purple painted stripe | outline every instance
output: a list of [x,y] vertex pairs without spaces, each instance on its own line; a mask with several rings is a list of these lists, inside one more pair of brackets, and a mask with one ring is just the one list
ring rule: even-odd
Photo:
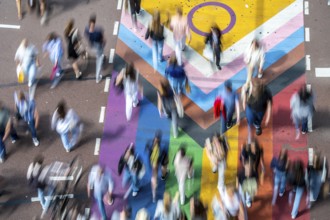
[[[111,207],[106,205],[106,209],[108,217],[110,218],[113,211],[116,210],[122,210],[123,205],[127,202],[123,200],[123,196],[126,191],[126,188],[123,188],[121,182],[122,178],[118,175],[117,171],[118,163],[120,157],[124,152],[129,143],[135,142],[138,123],[139,108],[133,108],[133,112],[131,121],[127,123],[125,112],[125,98],[124,93],[118,94],[112,82],[110,86],[110,93],[109,93],[106,111],[106,115],[104,125],[104,129],[100,148],[99,161],[100,164],[104,164],[110,170],[115,183],[115,187],[114,191],[115,199],[114,203]],[[112,78],[114,79],[118,72],[113,72]],[[97,206],[94,205],[93,204],[93,212]]]

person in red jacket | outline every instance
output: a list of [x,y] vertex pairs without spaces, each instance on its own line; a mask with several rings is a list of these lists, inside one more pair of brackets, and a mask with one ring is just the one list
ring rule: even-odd
[[224,103],[224,100],[219,96],[215,99],[213,108],[214,112],[214,118],[220,118],[220,133],[221,135],[224,131],[225,133],[226,119],[226,111]]

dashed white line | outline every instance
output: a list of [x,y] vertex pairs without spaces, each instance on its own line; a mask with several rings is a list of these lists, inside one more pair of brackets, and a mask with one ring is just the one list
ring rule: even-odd
[[50,176],[49,178],[50,180],[59,181],[71,181],[75,178],[72,176],[67,176],[69,177],[63,176]]
[[309,165],[313,165],[313,148],[308,148],[308,161]]
[[102,106],[101,108],[99,120],[99,123],[103,123],[104,122],[105,112],[106,107]]
[[305,40],[306,42],[310,42],[310,28],[306,27],[305,30]]
[[12,25],[4,24],[0,24],[0,28],[16,29],[20,29],[20,25]]
[[104,92],[109,92],[110,84],[110,77],[106,77],[105,85],[104,90]]
[[100,146],[101,142],[101,138],[96,138],[95,148],[94,151],[94,155],[99,155]]
[[118,33],[119,26],[119,22],[117,21],[115,21],[114,26],[113,35],[117,35]]
[[110,49],[109,62],[109,63],[113,63],[114,59],[115,51],[115,49]]
[[[64,199],[65,198],[74,198],[74,194],[65,194],[63,195],[47,196],[45,196],[46,201],[47,200],[51,200],[49,199],[54,200],[56,198]],[[36,202],[41,200],[37,197],[31,197],[31,202]]]
[[122,0],[118,0],[117,9],[117,10],[121,10],[123,2]]
[[310,71],[311,69],[311,60],[310,55],[306,55],[306,70]]
[[306,1],[304,3],[304,13],[305,15],[309,15],[309,3],[310,2]]
[[315,73],[316,77],[330,77],[330,68],[315,68]]

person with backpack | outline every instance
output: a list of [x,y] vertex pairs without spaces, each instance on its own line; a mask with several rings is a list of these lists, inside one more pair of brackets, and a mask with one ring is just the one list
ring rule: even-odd
[[16,117],[18,121],[22,120],[27,123],[28,126],[32,136],[32,141],[35,146],[39,146],[40,143],[38,139],[36,130],[39,124],[39,114],[34,100],[28,100],[22,90],[18,92],[15,92],[14,97],[16,109]]
[[100,27],[96,26],[96,15],[94,14],[90,16],[90,17],[88,26],[85,29],[84,34],[87,39],[92,50],[92,52],[96,54],[96,83],[99,83],[102,79],[102,74],[101,74],[104,57],[103,51],[105,46],[106,42],[103,29]]
[[220,70],[222,69],[220,63],[221,54],[222,48],[222,44],[221,40],[222,34],[220,28],[215,23],[211,26],[211,30],[210,31],[207,35],[205,40],[205,44],[210,44],[214,55],[215,57],[215,63],[219,71]]
[[164,192],[163,199],[158,201],[155,212],[154,219],[159,220],[175,220],[179,219],[180,211],[180,209],[178,201],[179,197],[179,193],[177,192],[172,200],[171,196],[168,192]]
[[[58,105],[52,117],[51,126],[52,129],[57,131],[60,136],[66,152],[70,152],[77,144],[81,135],[83,129],[83,125],[79,117],[73,109],[69,109],[67,112],[66,106],[64,101],[61,101]],[[69,135],[71,135],[71,138],[69,138]]]
[[76,79],[80,79],[82,75],[82,73],[79,69],[78,63],[78,59],[80,55],[78,52],[79,45],[81,42],[79,34],[78,29],[74,27],[74,20],[72,19],[70,19],[64,31],[64,35],[67,41],[67,49],[68,57],[71,61],[72,59],[72,67],[74,71]]
[[153,67],[155,72],[157,71],[158,63],[164,61],[163,56],[163,52],[164,38],[165,40],[164,33],[164,27],[161,23],[160,13],[157,9],[154,13],[151,24],[148,27],[145,37],[145,39],[151,38],[152,40],[152,53]]
[[92,167],[88,178],[87,193],[88,197],[90,197],[91,190],[93,190],[94,198],[96,200],[102,219],[102,220],[106,220],[107,218],[104,203],[104,197],[107,196],[107,204],[111,206],[114,202],[113,195],[112,197],[114,186],[114,182],[112,177],[110,173],[105,167],[106,166],[97,164]]
[[179,65],[178,65],[176,57],[174,54],[172,54],[168,62],[168,64],[165,70],[165,77],[168,78],[169,81],[172,88],[175,93],[176,94],[181,95],[182,93],[185,89],[185,82],[188,80],[184,69],[183,66]]
[[0,163],[3,163],[6,157],[6,153],[5,142],[9,135],[11,137],[12,141],[12,143],[15,143],[18,138],[17,134],[15,130],[12,125],[12,121],[10,115],[10,111],[4,106],[3,105],[1,101],[0,102]]

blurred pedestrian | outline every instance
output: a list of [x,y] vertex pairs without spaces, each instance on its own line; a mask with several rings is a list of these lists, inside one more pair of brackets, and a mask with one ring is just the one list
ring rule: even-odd
[[226,80],[224,84],[224,88],[220,93],[219,95],[222,99],[223,100],[226,114],[226,124],[225,131],[233,126],[233,116],[236,110],[236,124],[239,124],[240,120],[240,110],[239,97],[236,91],[233,90],[232,83],[230,80]]
[[136,220],[150,220],[149,214],[147,210],[148,209],[142,208],[137,212],[135,219]]
[[34,44],[31,44],[26,38],[22,40],[22,41],[16,52],[15,57],[15,59],[17,67],[17,74],[19,79],[20,70],[21,72],[22,70],[24,74],[28,80],[29,94],[31,99],[33,99],[33,86],[35,86],[37,74],[37,69],[39,65],[40,67],[38,56],[38,51]]
[[178,65],[182,65],[183,64],[182,59],[182,52],[185,48],[186,44],[186,37],[188,37],[188,44],[189,44],[191,40],[191,36],[187,18],[186,16],[183,16],[182,8],[177,6],[176,10],[176,14],[175,15],[171,17],[170,24],[170,29],[172,30],[174,39],[175,47],[175,52],[178,63]]
[[47,37],[43,47],[44,56],[48,55],[53,67],[51,78],[53,81],[51,87],[51,89],[55,88],[59,82],[63,75],[62,62],[64,50],[63,45],[63,43],[61,39],[55,32],[51,32]]
[[217,25],[215,22],[211,27],[211,29],[207,36],[206,35],[205,44],[207,44],[209,43],[212,49],[214,57],[215,57],[215,63],[218,69],[221,70],[220,60],[221,58],[222,44],[221,40],[222,34],[220,29]]
[[112,197],[114,186],[114,182],[110,173],[103,165],[98,164],[93,166],[90,172],[88,179],[87,192],[89,198],[90,196],[91,190],[93,190],[94,198],[96,200],[99,210],[100,213],[103,220],[106,220],[107,218],[104,202],[104,198],[106,195],[107,199],[107,204],[111,206],[114,202],[113,195]]
[[227,142],[224,136],[222,136],[214,135],[211,140],[208,138],[206,139],[205,144],[206,153],[211,163],[212,171],[214,173],[218,172],[218,184],[217,186],[220,191],[224,188],[225,171],[226,167],[227,153],[228,149]]
[[266,114],[265,125],[267,126],[270,120],[272,108],[272,95],[268,87],[259,79],[254,80],[245,84],[242,89],[242,106],[245,111],[248,124],[248,134],[249,142],[251,139],[251,129],[253,125],[256,129],[256,134],[257,136],[262,134],[262,130],[261,125],[264,115]]
[[224,100],[221,96],[218,95],[215,99],[213,105],[213,111],[214,117],[215,119],[219,118],[220,120],[220,134],[223,134],[226,130],[226,126],[227,116],[226,109],[225,105]]
[[[26,0],[27,4],[26,4],[29,11],[34,8],[39,4],[39,8],[38,9],[40,13],[41,16],[43,16],[45,12],[46,6],[45,7],[46,1],[47,0]],[[16,4],[18,13],[18,19],[21,20],[22,18],[22,9],[21,5],[22,0],[16,0]]]
[[295,192],[295,196],[292,209],[291,215],[292,219],[294,219],[298,216],[299,207],[302,197],[303,194],[307,185],[307,175],[305,175],[303,162],[299,159],[294,161],[293,161],[292,165],[289,168],[288,177],[288,181],[289,185],[291,185],[293,189],[290,193],[289,198],[289,203],[291,206],[292,202],[293,195]]
[[57,106],[57,107],[54,113],[53,113],[51,125],[52,129],[57,131],[60,136],[66,152],[70,152],[77,144],[81,135],[83,129],[83,125],[79,117],[73,109],[66,110],[66,106],[65,104],[62,100]]
[[78,59],[80,55],[78,51],[81,41],[78,29],[74,27],[74,20],[72,19],[70,19],[64,31],[64,35],[67,41],[67,47],[68,59],[72,61],[72,67],[74,71],[76,79],[80,79],[82,75],[82,73],[79,69],[78,63]]
[[0,163],[3,163],[6,157],[6,154],[5,141],[9,135],[11,137],[12,143],[15,143],[18,138],[17,134],[15,130],[12,125],[12,119],[11,121],[10,111],[5,107],[1,101],[0,102]]
[[36,130],[39,124],[39,114],[34,100],[28,100],[23,92],[24,91],[14,92],[14,97],[16,109],[16,117],[18,121],[22,120],[27,123],[28,126],[32,136],[32,140],[35,146],[39,146],[39,141],[37,137],[37,133]]
[[129,10],[131,17],[133,29],[135,31],[137,31],[138,26],[137,25],[137,15],[140,15],[141,9],[141,0],[126,0],[125,3],[125,9],[128,10]]
[[157,70],[158,66],[158,62],[162,62],[164,61],[163,56],[163,52],[164,38],[165,40],[164,33],[164,27],[161,21],[160,13],[157,9],[154,13],[152,20],[149,26],[148,27],[145,37],[145,39],[151,38],[152,40],[152,54],[153,66],[155,73]]
[[295,126],[296,132],[296,140],[299,139],[300,135],[300,131],[299,127],[301,123],[301,133],[305,135],[308,131],[308,119],[313,117],[314,109],[314,99],[311,93],[307,91],[306,85],[303,85],[298,92],[293,94],[290,100],[291,116],[292,119]]
[[85,30],[84,34],[88,41],[93,53],[95,53],[96,57],[96,83],[99,83],[102,79],[102,74],[101,74],[104,57],[103,51],[106,43],[106,40],[104,36],[104,31],[101,27],[97,26],[96,25],[96,15],[91,15],[89,21],[89,23]]
[[176,94],[181,95],[182,93],[185,89],[185,84],[187,80],[187,77],[184,69],[183,66],[179,65],[178,64],[176,57],[174,54],[172,54],[168,62],[168,64],[165,70],[165,76],[167,77],[172,88],[175,93]]
[[177,105],[175,101],[174,93],[170,85],[168,80],[165,79],[161,81],[159,90],[157,91],[157,95],[158,99],[157,104],[160,116],[161,118],[164,115],[171,118],[172,129],[174,138],[178,138],[178,118]]
[[168,157],[167,152],[163,149],[161,147],[161,132],[157,131],[153,140],[151,144],[147,144],[146,149],[148,153],[150,160],[150,164],[152,169],[151,180],[152,198],[153,202],[156,202],[156,191],[158,183],[158,175],[159,165],[161,168],[161,180],[165,180],[168,171],[167,169],[168,161]]
[[131,63],[126,65],[126,67],[122,69],[122,70],[117,77],[115,85],[118,86],[121,84],[123,85],[125,95],[126,105],[126,117],[127,121],[130,121],[132,114],[132,107],[137,107],[139,102],[138,97],[138,92],[140,91],[141,96],[143,97],[143,88],[141,84],[139,82],[139,74],[137,70],[135,70],[134,65],[135,64]]
[[190,200],[190,215],[192,220],[206,220],[207,218],[207,208],[201,201],[201,200],[195,197],[192,197]]
[[278,193],[281,198],[284,194],[286,189],[286,185],[287,173],[289,166],[289,162],[287,150],[284,148],[282,148],[278,157],[273,157],[272,161],[271,162],[271,167],[273,171],[274,175],[273,198],[272,196],[272,205],[275,205]]
[[174,197],[173,200],[168,192],[165,192],[163,196],[163,200],[159,200],[157,204],[155,213],[154,218],[154,219],[165,220],[177,220],[179,217],[180,213],[180,209],[178,201],[179,197],[179,193],[177,192]]
[[251,43],[246,50],[244,54],[244,62],[246,63],[248,70],[246,83],[250,82],[254,74],[255,70],[257,70],[258,74],[258,78],[262,78],[263,74],[263,67],[265,56],[264,48],[263,47],[261,41],[260,42],[257,38],[253,39]]
[[178,151],[175,155],[174,160],[174,167],[175,173],[178,183],[180,198],[180,204],[184,206],[185,200],[185,184],[186,178],[191,179],[193,174],[193,160],[186,155],[186,150],[181,146]]

